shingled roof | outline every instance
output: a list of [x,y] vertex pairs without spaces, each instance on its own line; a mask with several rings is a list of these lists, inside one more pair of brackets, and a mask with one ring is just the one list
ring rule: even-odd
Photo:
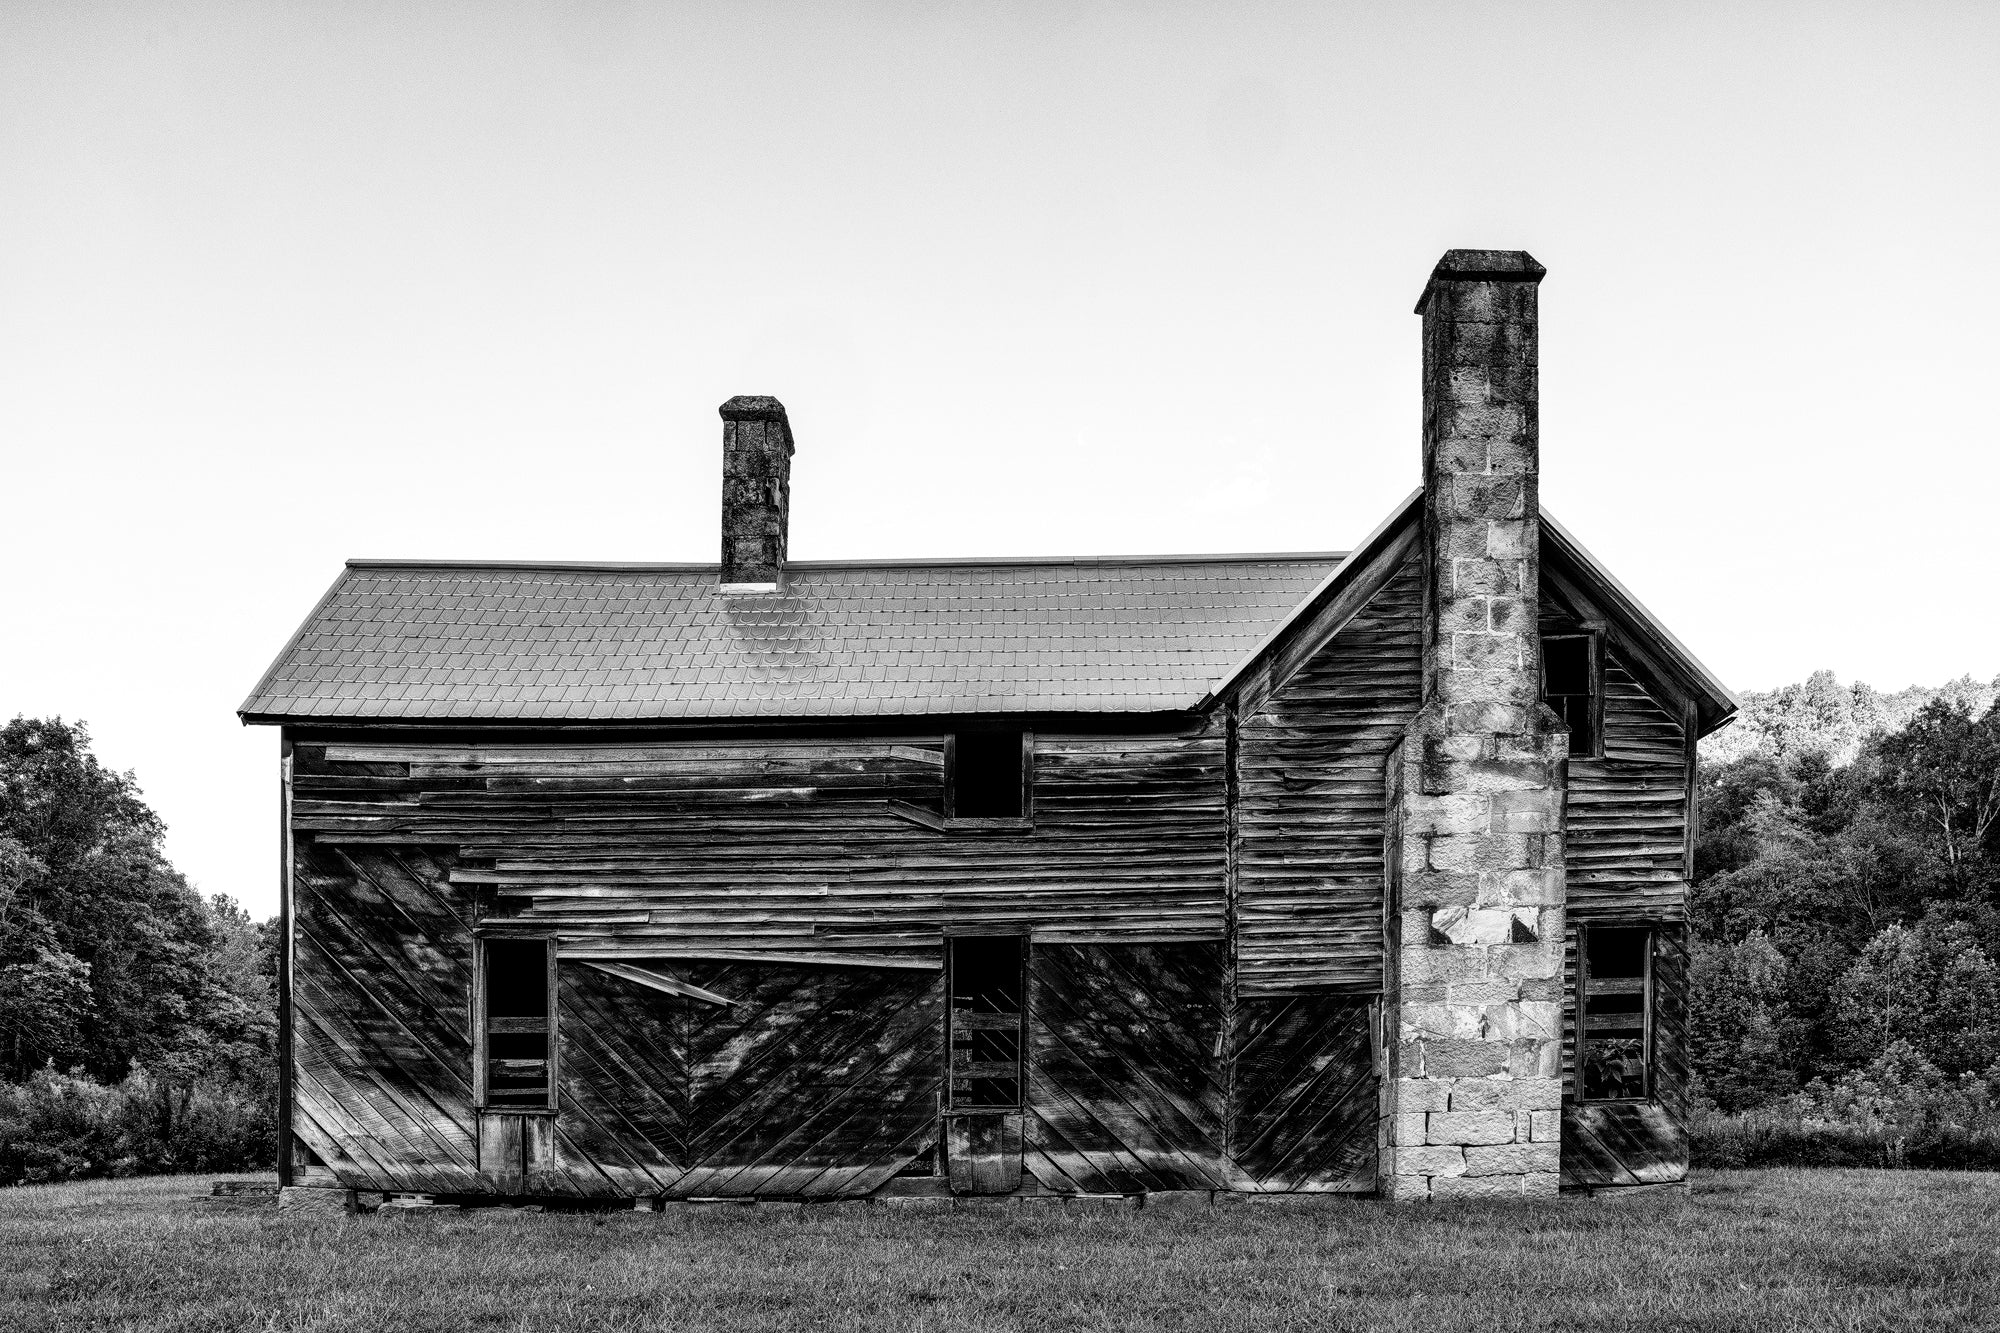
[[1028,712],[1148,712],[1190,709],[1340,563],[1338,553],[941,562],[788,563],[783,591],[744,596],[722,593],[716,565],[546,565],[352,561],[239,710],[248,722],[575,723]]

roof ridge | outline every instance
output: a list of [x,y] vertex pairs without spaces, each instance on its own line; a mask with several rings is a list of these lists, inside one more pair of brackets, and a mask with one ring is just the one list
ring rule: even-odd
[[[787,570],[833,570],[842,569],[1061,566],[1232,563],[1319,562],[1343,560],[1348,553],[1339,551],[1080,556],[1064,557],[983,557],[809,561],[786,561]],[[460,560],[373,558],[349,558],[345,567],[364,569],[388,568],[444,570],[467,569],[495,569],[667,573],[671,572],[702,573],[720,572],[718,562],[607,562],[532,560]]]

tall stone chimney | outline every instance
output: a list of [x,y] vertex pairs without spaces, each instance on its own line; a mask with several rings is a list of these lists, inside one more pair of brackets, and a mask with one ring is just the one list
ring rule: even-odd
[[766,592],[778,589],[787,552],[790,468],[794,447],[785,407],[771,396],[736,396],[718,409],[725,424],[722,511],[721,583],[723,591]]
[[1381,1086],[1380,1165],[1382,1192],[1395,1199],[1555,1193],[1559,1179],[1564,880],[1563,817],[1568,734],[1539,698],[1537,288],[1545,270],[1524,252],[1452,250],[1437,265],[1416,308],[1423,320],[1424,705],[1389,762],[1385,918],[1385,1074]]

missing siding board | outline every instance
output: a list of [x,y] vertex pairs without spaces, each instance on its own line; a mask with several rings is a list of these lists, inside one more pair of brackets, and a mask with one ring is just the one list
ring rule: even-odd
[[553,1107],[555,1091],[555,1045],[553,996],[556,978],[556,957],[552,939],[486,938],[479,941],[477,1008],[478,1048],[475,1059],[479,1099],[483,1106],[499,1109],[545,1109]]
[[1022,1104],[1026,939],[1016,936],[958,936],[948,941],[950,978],[949,1031],[949,1105],[952,1110],[1017,1109]]

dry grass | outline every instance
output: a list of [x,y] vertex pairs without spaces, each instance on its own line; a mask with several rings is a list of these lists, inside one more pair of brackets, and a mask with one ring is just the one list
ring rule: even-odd
[[493,1329],[798,1330],[1131,1329],[1274,1330],[1731,1329],[1993,1328],[2000,1325],[2000,1174],[1831,1171],[1705,1173],[1693,1198],[1391,1208],[1374,1202],[1097,1214],[1015,1206],[919,1215],[862,1206],[791,1212],[722,1208],[648,1216],[566,1214],[303,1220],[266,1211],[210,1211],[186,1199],[206,1183],[186,1177],[0,1190],[0,1327],[18,1333],[79,1329]]

